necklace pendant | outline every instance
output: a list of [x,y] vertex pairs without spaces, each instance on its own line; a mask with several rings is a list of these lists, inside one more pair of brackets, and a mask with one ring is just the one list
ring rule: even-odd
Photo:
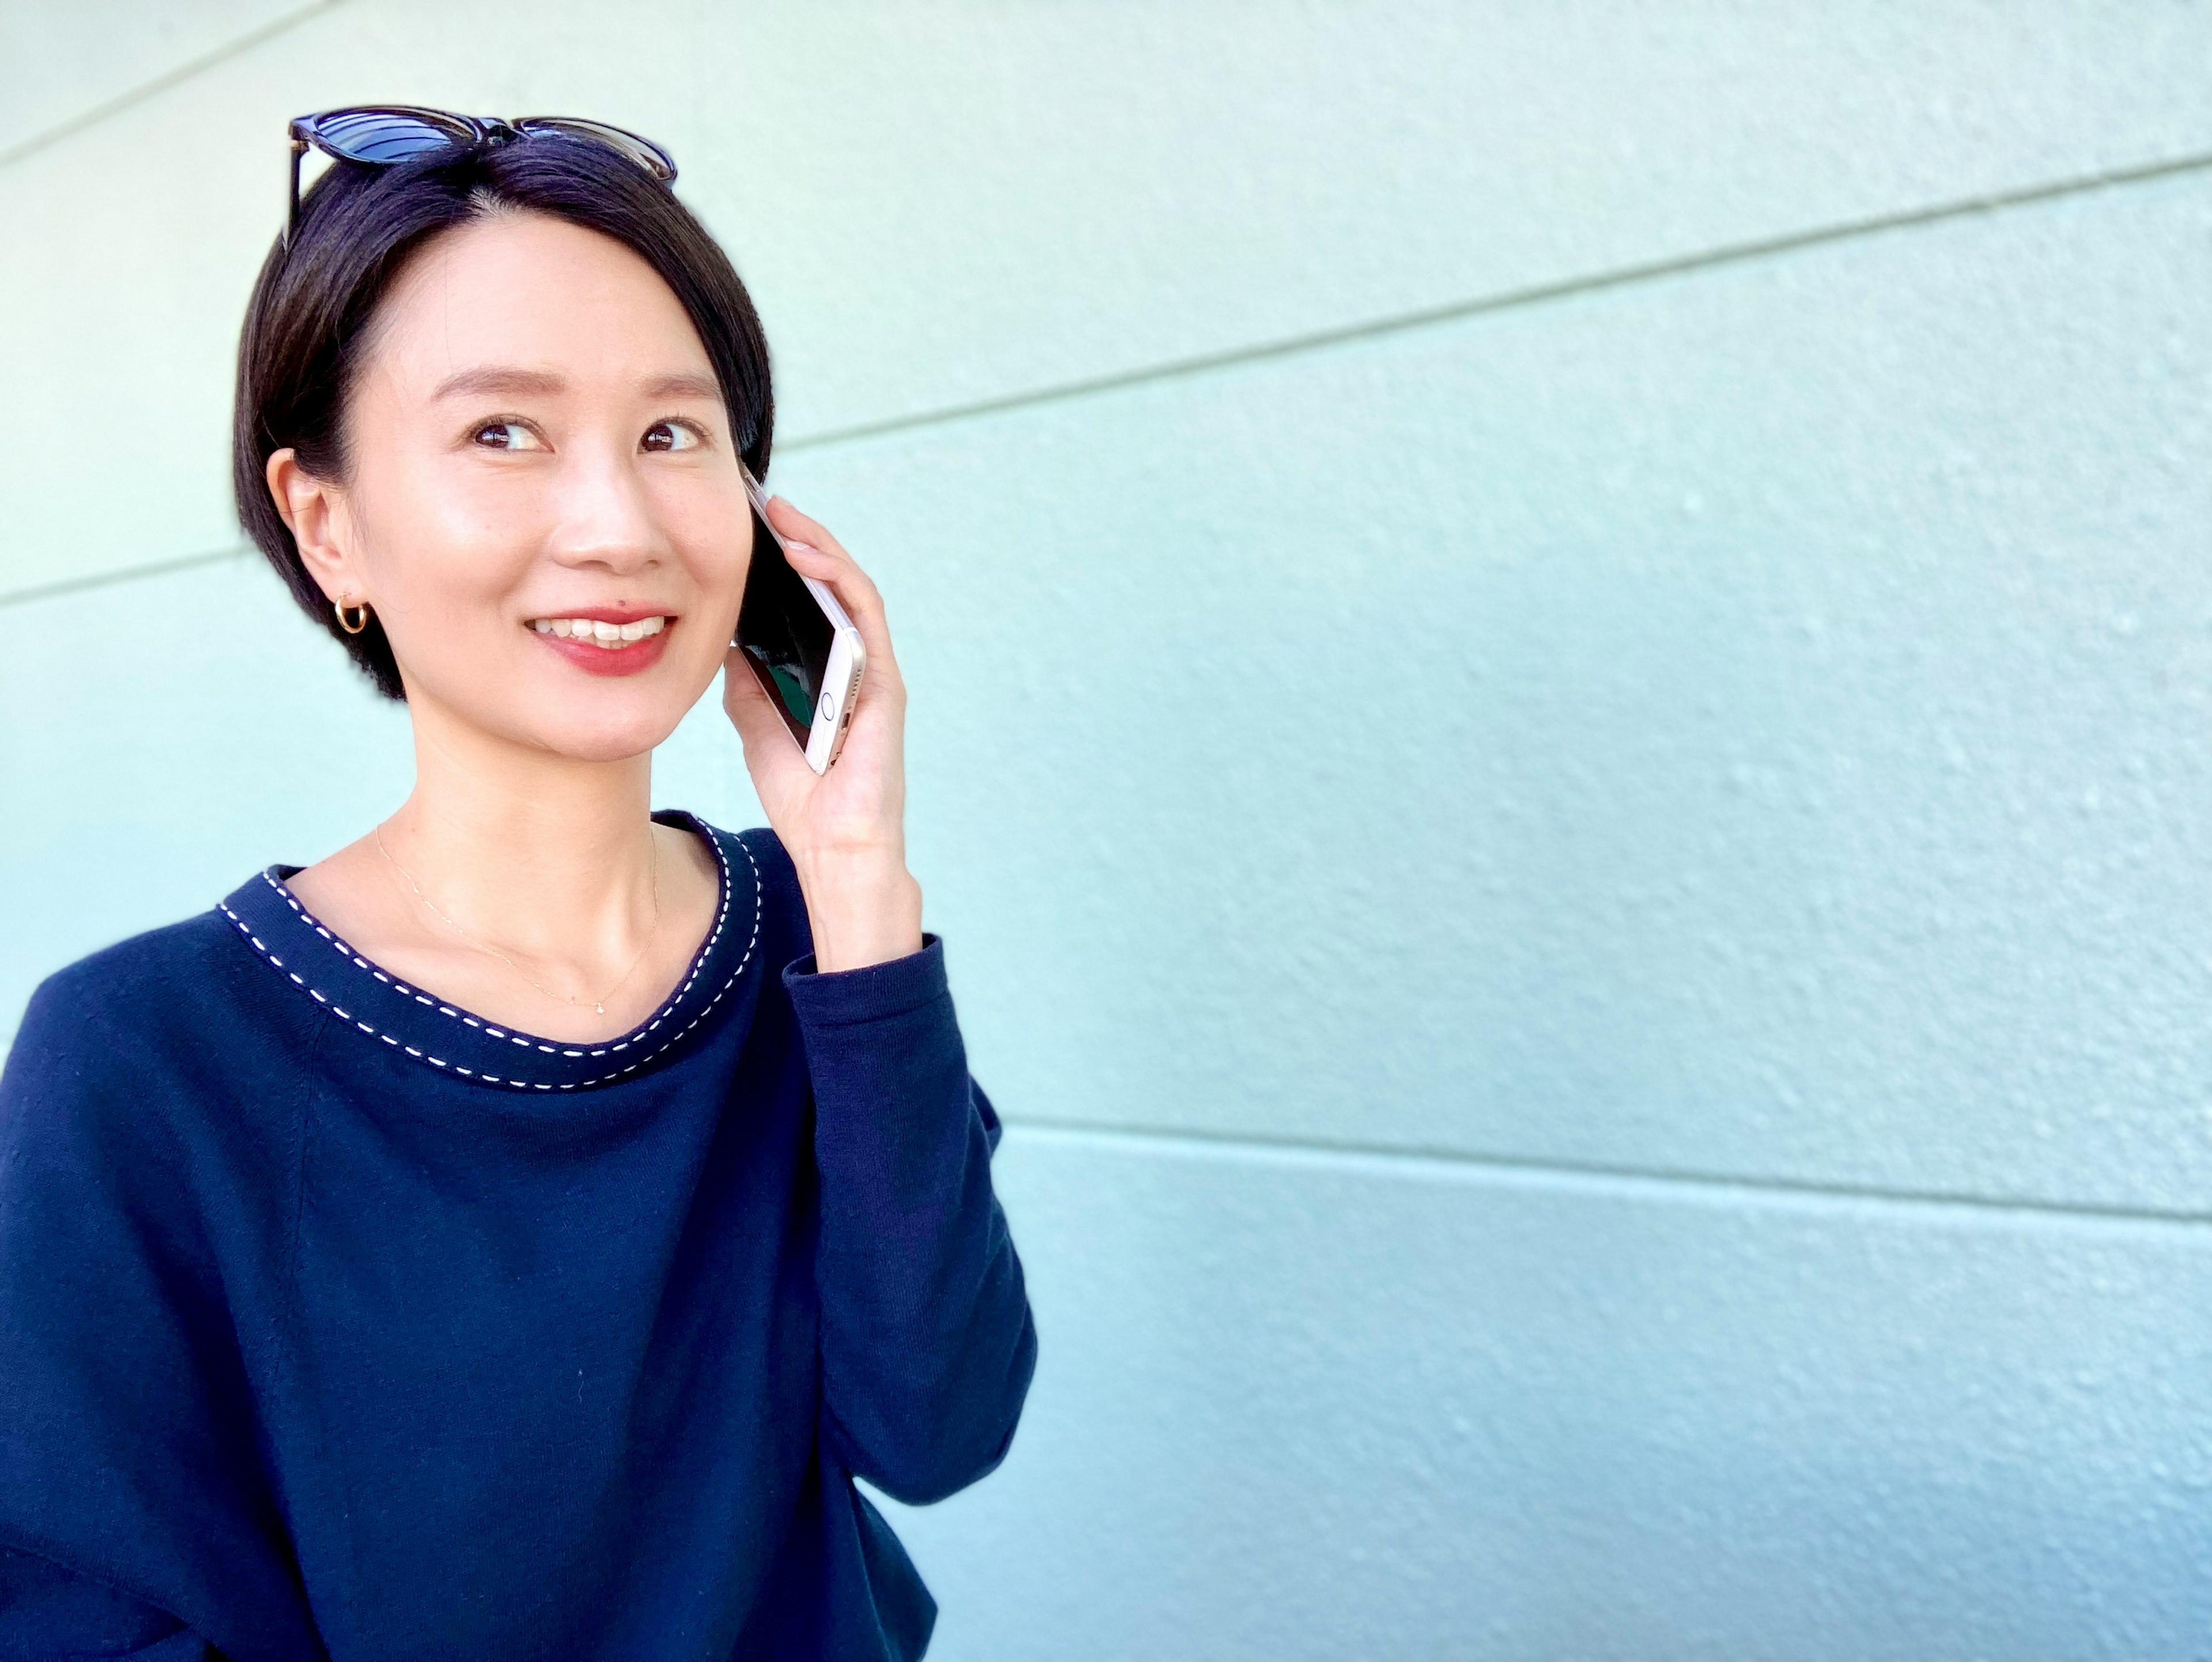
[[599,1014],[605,1014],[605,1007],[603,1002],[595,1004],[595,1009]]

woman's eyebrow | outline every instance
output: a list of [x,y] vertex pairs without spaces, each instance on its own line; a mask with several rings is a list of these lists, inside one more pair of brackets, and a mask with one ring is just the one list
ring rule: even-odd
[[440,383],[432,395],[434,400],[459,395],[511,394],[556,394],[565,389],[566,382],[556,374],[502,366],[483,366],[460,370]]
[[642,390],[647,399],[688,397],[719,401],[721,396],[720,383],[713,377],[690,373],[679,373],[659,377],[647,383]]
[[[493,364],[459,370],[440,383],[432,395],[434,400],[463,395],[557,395],[567,389],[567,381],[557,374]],[[722,393],[715,377],[683,371],[655,377],[641,386],[641,394],[648,399],[685,397],[719,401]]]

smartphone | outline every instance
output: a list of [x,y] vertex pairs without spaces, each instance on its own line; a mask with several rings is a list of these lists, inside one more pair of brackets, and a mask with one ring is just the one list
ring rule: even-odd
[[816,774],[825,773],[842,747],[866,666],[866,654],[860,633],[829,587],[797,571],[788,562],[782,540],[768,522],[765,495],[746,468],[745,481],[754,527],[750,567],[733,646],[739,648]]

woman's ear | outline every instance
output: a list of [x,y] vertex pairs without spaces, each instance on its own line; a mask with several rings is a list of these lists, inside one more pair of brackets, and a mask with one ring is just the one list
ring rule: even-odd
[[277,510],[292,533],[304,566],[331,600],[353,604],[373,600],[352,559],[350,521],[342,489],[307,472],[291,447],[273,451],[265,466],[265,479]]

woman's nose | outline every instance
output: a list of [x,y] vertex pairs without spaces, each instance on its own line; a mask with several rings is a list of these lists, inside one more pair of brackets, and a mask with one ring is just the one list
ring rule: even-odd
[[608,447],[588,447],[571,451],[558,484],[561,498],[551,553],[562,565],[594,566],[624,574],[651,567],[666,557],[669,548],[651,496],[631,458]]

